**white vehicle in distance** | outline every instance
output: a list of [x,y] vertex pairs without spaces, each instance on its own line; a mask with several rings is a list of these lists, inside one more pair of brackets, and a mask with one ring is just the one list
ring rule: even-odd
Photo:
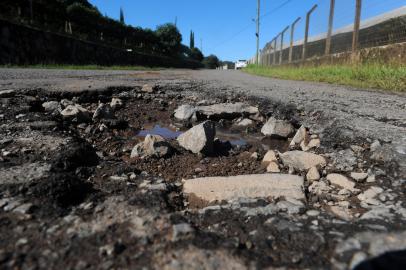
[[245,60],[238,60],[235,64],[235,69],[237,70],[247,67],[247,61]]

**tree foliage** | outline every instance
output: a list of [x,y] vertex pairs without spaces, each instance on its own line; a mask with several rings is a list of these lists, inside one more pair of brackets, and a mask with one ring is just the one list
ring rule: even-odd
[[163,47],[164,52],[172,56],[177,54],[180,52],[182,37],[179,31],[175,25],[171,23],[169,23],[162,25],[158,26],[155,32],[160,42]]
[[220,62],[217,56],[213,55],[208,55],[210,56],[205,57],[202,62],[205,67],[206,68],[210,69],[214,69],[218,67],[219,67]]
[[124,12],[122,8],[120,8],[120,23],[125,24]]
[[191,31],[190,36],[190,47],[189,45],[190,49],[196,48],[195,47],[195,42],[194,33],[195,32]]

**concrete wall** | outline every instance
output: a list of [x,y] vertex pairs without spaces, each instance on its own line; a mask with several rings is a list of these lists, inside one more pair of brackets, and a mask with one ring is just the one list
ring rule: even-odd
[[120,48],[116,48],[73,38],[69,36],[47,32],[37,29],[12,23],[4,20],[0,20],[0,64],[24,65],[47,64],[96,65],[104,65],[108,66],[115,65],[129,65],[152,66],[168,67],[189,68],[199,68],[201,63],[165,57],[149,55],[127,51]]

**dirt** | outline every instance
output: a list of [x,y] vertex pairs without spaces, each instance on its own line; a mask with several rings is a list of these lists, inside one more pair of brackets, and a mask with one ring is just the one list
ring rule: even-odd
[[[373,141],[361,136],[352,136],[337,123],[334,130],[326,128],[318,133],[315,126],[313,133],[321,137],[322,145],[313,152],[326,155],[329,163],[322,175],[333,172],[349,175],[350,171],[342,169],[327,155],[348,149],[350,145],[361,147],[360,153],[356,154],[354,170],[372,170],[377,181],[356,183],[361,193],[372,186],[380,186],[396,197],[390,201],[390,215],[369,219],[359,218],[371,209],[361,207],[355,193],[347,197],[353,217],[350,221],[337,217],[328,210],[331,205],[338,205],[337,192],[316,195],[309,191],[310,182],[305,181],[306,203],[295,213],[284,210],[267,211],[279,203],[284,203],[283,199],[269,200],[265,198],[215,204],[203,209],[190,209],[182,190],[182,180],[208,176],[230,176],[266,173],[266,168],[261,161],[268,148],[283,152],[288,149],[289,140],[264,138],[259,131],[267,116],[288,120],[297,128],[311,120],[323,126],[330,118],[322,111],[306,113],[296,106],[231,91],[226,94],[219,93],[211,96],[209,103],[232,102],[244,102],[259,107],[263,120],[255,120],[255,125],[247,129],[236,129],[233,124],[235,120],[216,120],[219,139],[215,145],[216,152],[210,156],[193,154],[180,147],[175,136],[191,127],[191,123],[178,123],[173,117],[174,109],[183,104],[196,104],[206,98],[201,84],[164,83],[152,78],[160,74],[152,73],[142,75],[160,86],[157,92],[150,94],[141,91],[142,82],[136,85],[121,85],[98,90],[61,92],[38,89],[22,89],[10,97],[1,98],[0,119],[0,268],[5,269],[208,269],[304,269],[347,269],[356,253],[363,252],[366,260],[382,254],[369,254],[368,243],[349,247],[344,251],[337,250],[340,244],[364,231],[393,232],[404,230],[402,211],[406,206],[404,197],[405,183],[400,176],[399,162],[395,159],[388,161],[371,160],[370,146]],[[123,100],[123,106],[115,111],[116,119],[91,120],[85,123],[64,119],[59,112],[45,112],[41,105],[44,101],[68,99],[93,112],[100,102],[109,103],[113,96]],[[130,158],[131,149],[152,131],[163,135],[174,149],[174,154],[167,158]],[[319,210],[318,216],[306,214],[309,210]],[[288,173],[290,169],[281,165],[281,173]],[[339,161],[348,163],[348,157]],[[293,172],[304,176],[306,172]]]

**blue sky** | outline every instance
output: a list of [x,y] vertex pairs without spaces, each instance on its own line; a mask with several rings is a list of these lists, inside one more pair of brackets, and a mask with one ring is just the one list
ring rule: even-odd
[[[247,59],[255,54],[255,24],[252,20],[256,17],[256,0],[150,0],[146,1],[136,0],[89,0],[93,5],[97,6],[100,11],[110,17],[118,19],[120,7],[124,8],[126,23],[131,25],[154,29],[159,25],[168,22],[174,22],[177,16],[177,25],[183,36],[183,43],[188,45],[190,29],[195,32],[195,44],[200,47],[200,38],[203,42],[203,51],[205,55],[216,54],[221,60],[230,60]],[[326,32],[330,0],[261,0],[261,48],[286,26],[300,16],[303,18],[297,26],[295,40],[303,39],[305,17],[306,11],[316,4],[320,5],[311,18],[310,35]],[[405,0],[363,0],[362,18],[366,19],[405,5]],[[334,21],[335,27],[339,27],[350,24],[354,17],[355,0],[336,0],[336,16]]]

